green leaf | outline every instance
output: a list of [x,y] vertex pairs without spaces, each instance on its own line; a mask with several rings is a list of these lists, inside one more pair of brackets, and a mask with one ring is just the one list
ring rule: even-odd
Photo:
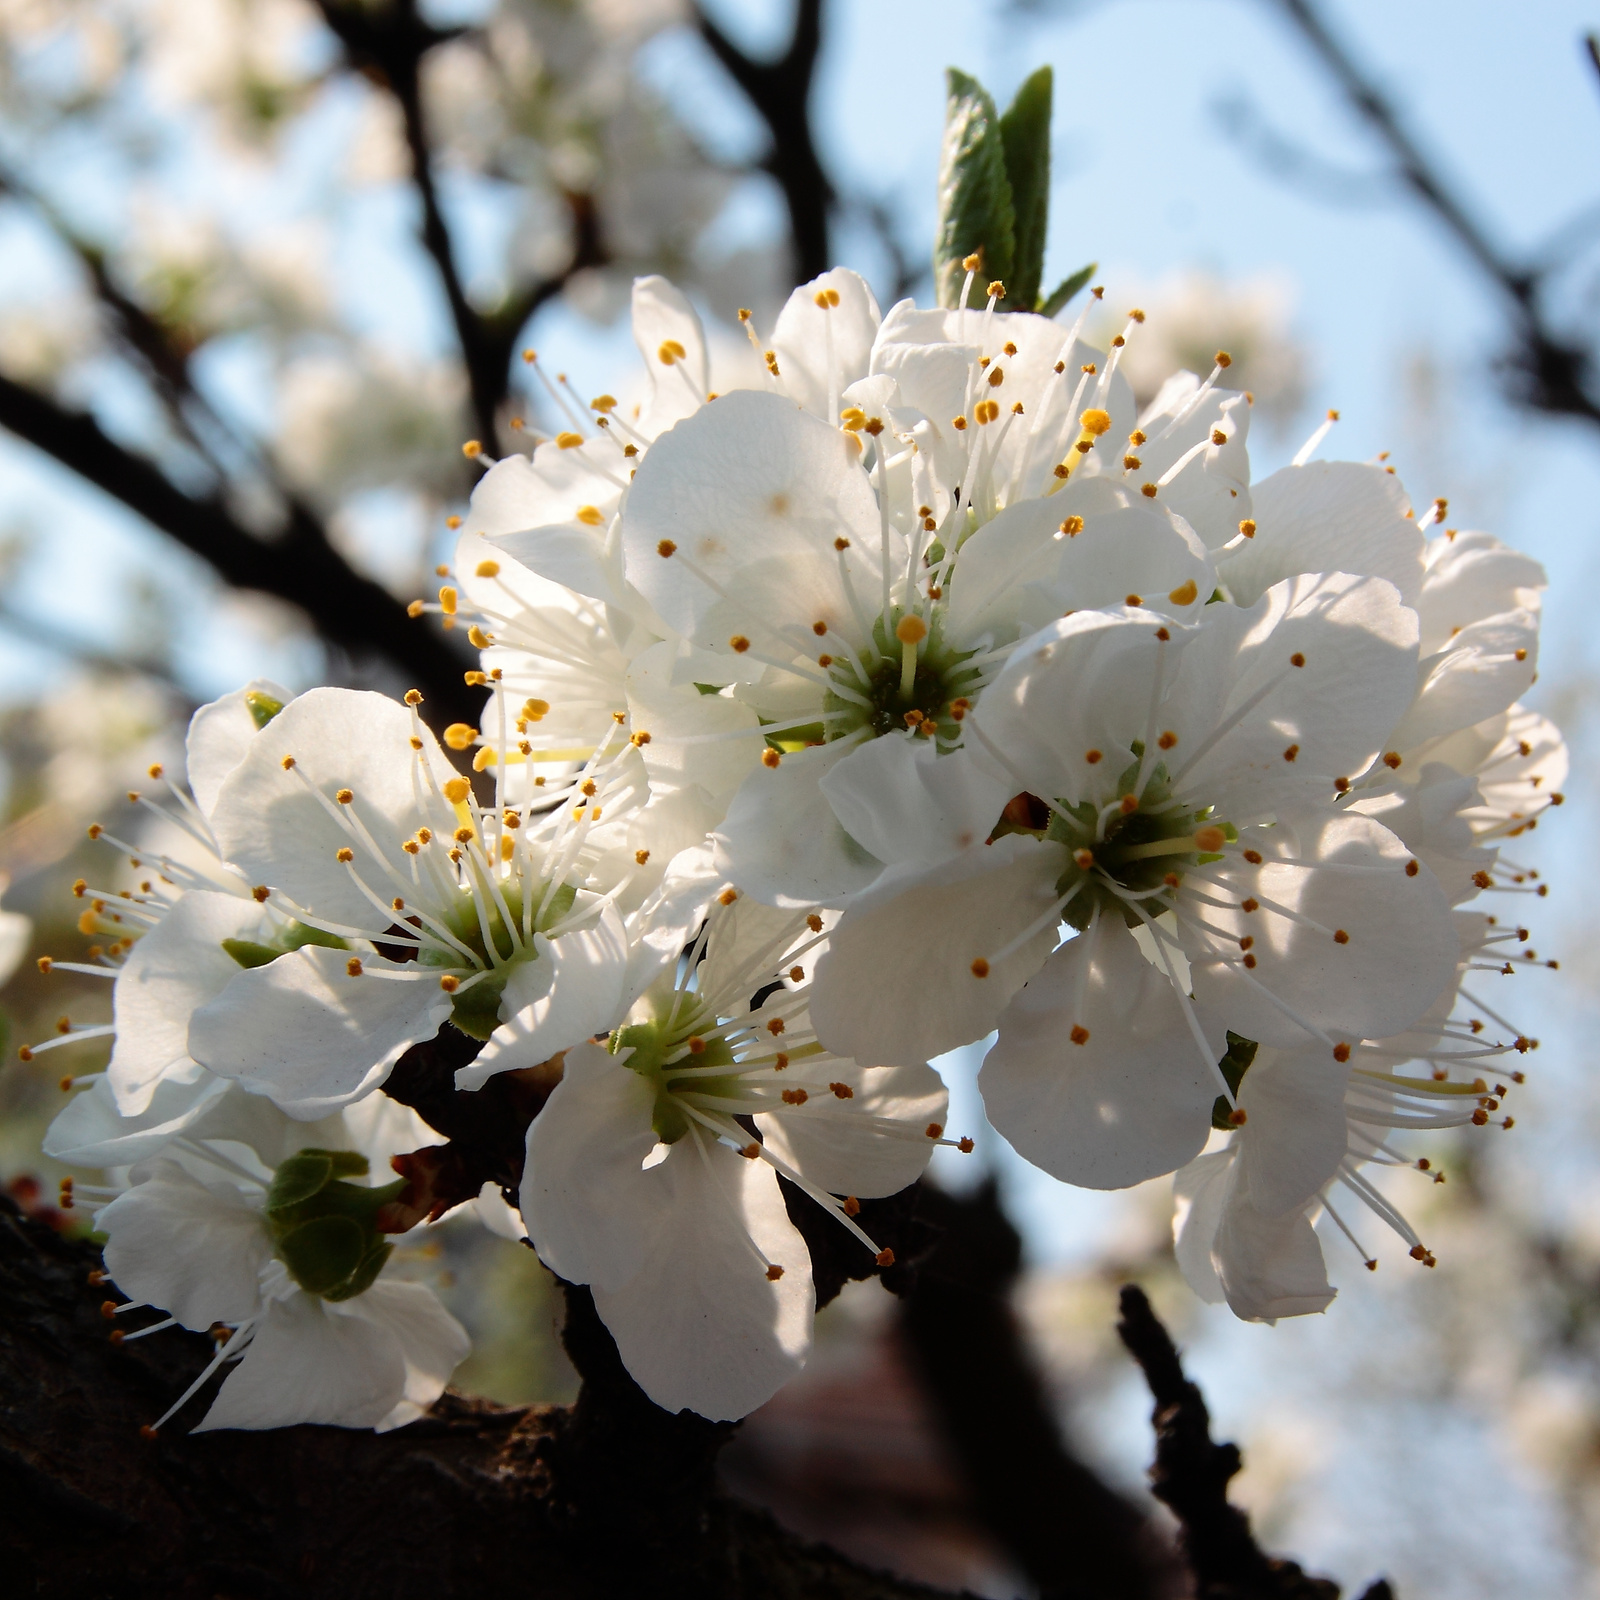
[[1014,264],[1015,214],[999,120],[992,98],[975,79],[952,67],[947,73],[947,110],[938,184],[938,221],[933,262],[938,304],[949,309],[958,305],[967,271],[963,263],[968,256],[980,253],[982,261],[969,303],[983,304],[988,281],[1009,279]]
[[1046,64],[1025,80],[999,123],[1007,175],[1011,190],[1014,214],[1014,258],[1007,284],[1006,303],[1014,309],[1034,310],[1038,302],[1047,232],[1050,176],[1050,131],[1053,83],[1052,69]]
[[1091,262],[1064,280],[1039,307],[1041,314],[1051,318],[1070,302],[1088,283],[1096,271],[1099,263]]

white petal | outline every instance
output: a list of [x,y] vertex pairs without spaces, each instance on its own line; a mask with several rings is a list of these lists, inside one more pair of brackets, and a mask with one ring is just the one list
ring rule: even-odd
[[1459,532],[1429,541],[1425,555],[1427,569],[1417,607],[1422,620],[1422,649],[1426,655],[1444,647],[1463,629],[1497,614],[1516,610],[1537,611],[1548,579],[1540,563],[1483,532]]
[[66,1165],[106,1168],[132,1165],[156,1155],[205,1116],[215,1101],[229,1093],[241,1093],[234,1085],[199,1068],[193,1082],[166,1078],[157,1082],[145,1110],[135,1115],[120,1114],[109,1078],[100,1078],[87,1090],[76,1094],[51,1123],[43,1139],[44,1153]]
[[822,792],[821,782],[856,749],[856,741],[842,739],[784,755],[778,768],[755,767],[730,804],[726,818],[714,834],[718,865],[741,890],[774,905],[792,907],[836,903],[874,881],[883,864],[848,834]]
[[[869,1198],[893,1194],[920,1178],[935,1147],[926,1130],[933,1123],[943,1129],[948,1115],[948,1092],[935,1070],[925,1065],[863,1068],[853,1062],[833,1061],[826,1070],[826,1077],[854,1090],[850,1099],[841,1099],[813,1074],[795,1070],[806,1065],[800,1060],[783,1081],[807,1084],[811,1095],[803,1105],[755,1117],[767,1148],[811,1183],[831,1193]],[[899,1126],[889,1131],[880,1125],[885,1119]]]
[[310,1423],[356,1428],[377,1428],[403,1399],[407,1380],[405,1355],[399,1339],[387,1328],[362,1318],[336,1314],[318,1298],[297,1292],[286,1299],[272,1302],[236,1369],[223,1384],[214,1403],[194,1432],[225,1428],[266,1429]]
[[432,1290],[422,1284],[380,1280],[354,1299],[326,1305],[328,1314],[362,1320],[388,1332],[398,1342],[406,1366],[402,1398],[375,1426],[380,1433],[420,1417],[441,1394],[457,1366],[470,1354],[470,1340],[464,1328],[445,1310]]
[[1213,1247],[1213,1260],[1231,1308],[1242,1320],[1272,1322],[1282,1317],[1311,1314],[1325,1310],[1337,1293],[1328,1283],[1320,1241],[1304,1211],[1293,1211],[1281,1216],[1266,1216],[1241,1198],[1236,1189],[1232,1204],[1226,1208]]
[[[786,392],[808,411],[833,425],[839,420],[830,413],[830,397],[837,411],[844,389],[867,373],[871,351],[881,318],[879,307],[864,279],[847,268],[834,268],[793,291],[780,314],[771,340],[778,357],[782,384]],[[817,294],[830,290],[839,297],[839,304],[825,308],[816,303]]]
[[[998,951],[1049,912],[1066,856],[1062,847],[1014,834],[929,867],[909,862],[887,869],[874,885],[853,901],[832,933],[828,952],[816,965],[811,1004],[812,1021],[823,1044],[838,1054],[874,1063],[919,1064],[989,1033],[1010,996],[1037,970],[1057,938],[1053,920],[1002,959]],[[986,976],[976,976],[973,963],[988,962]]]
[[651,740],[641,750],[654,795],[695,785],[721,810],[741,783],[753,769],[764,746],[755,709],[731,697],[703,694],[692,684],[673,683],[676,647],[665,640],[636,656],[628,666],[626,686],[632,728],[648,732]]
[[1361,463],[1315,461],[1285,468],[1252,487],[1253,512],[1256,535],[1220,561],[1220,575],[1238,604],[1251,605],[1273,584],[1303,572],[1341,571],[1386,579],[1397,588],[1406,604],[1416,606],[1422,585],[1424,540],[1413,519],[1406,516],[1410,501],[1398,479],[1380,467]]
[[[668,1157],[645,1175],[653,1180],[651,1200],[667,1222],[638,1273],[619,1289],[595,1289],[595,1306],[616,1340],[625,1366],[651,1399],[670,1412],[687,1408],[713,1420],[734,1420],[754,1410],[801,1370],[810,1347],[814,1300],[809,1257],[802,1237],[789,1221],[776,1177],[766,1162],[746,1159],[707,1138],[699,1155],[689,1135],[672,1147]],[[784,1268],[776,1282],[765,1275],[768,1262]]]
[[131,1117],[145,1112],[164,1077],[192,1081],[201,1074],[188,1049],[188,1024],[194,1011],[220,994],[243,970],[222,947],[222,939],[260,939],[267,916],[253,899],[197,890],[185,895],[152,929],[135,943],[113,985],[113,1010],[117,1033],[108,1075],[120,1112]]
[[588,1043],[568,1052],[563,1078],[530,1127],[519,1208],[541,1260],[561,1277],[601,1288],[624,1284],[639,1271],[665,1223],[643,1163],[658,1141],[651,1124],[654,1102],[652,1085],[602,1048]]
[[1436,761],[1429,761],[1389,793],[1355,801],[1350,809],[1372,817],[1400,838],[1410,851],[1431,871],[1453,905],[1474,897],[1480,891],[1474,875],[1492,866],[1495,851],[1478,845],[1470,816],[1480,817],[1483,800],[1476,780]]
[[[686,296],[663,276],[651,275],[634,279],[632,294],[632,325],[635,342],[644,358],[652,384],[653,400],[638,427],[651,438],[704,405],[709,385],[706,344],[701,320]],[[684,355],[664,361],[668,340],[677,343]]]
[[[809,629],[819,621],[851,638],[858,632],[840,571],[848,569],[862,602],[873,612],[879,588],[879,516],[871,487],[850,437],[773,394],[735,390],[674,428],[646,452],[630,491],[621,535],[630,580],[674,630],[702,644],[725,649],[733,636],[745,636],[761,651],[789,659],[796,646],[773,638],[785,626]],[[890,532],[893,571],[902,571],[906,560],[899,536]],[[658,554],[666,540],[686,559]],[[847,538],[850,548],[837,553],[834,540]]]
[[1225,1208],[1230,1201],[1236,1174],[1236,1149],[1231,1145],[1201,1155],[1174,1174],[1174,1206],[1173,1227],[1175,1258],[1186,1281],[1199,1298],[1210,1304],[1222,1304],[1227,1296],[1212,1261],[1212,1250]]
[[1326,1050],[1287,1052],[1262,1048],[1244,1076],[1237,1102],[1249,1119],[1235,1138],[1241,1157],[1240,1187],[1254,1207],[1264,1215],[1277,1216],[1303,1206],[1332,1180],[1347,1152],[1347,1130],[1344,1101],[1351,1068],[1330,1058]]
[[33,920],[25,914],[0,910],[0,986],[4,985],[19,967],[31,944],[33,933]]
[[1515,610],[1467,625],[1445,648],[1420,662],[1416,701],[1390,736],[1389,748],[1403,752],[1485,720],[1505,710],[1532,686],[1538,668],[1538,614]]
[[[1155,404],[1139,421],[1140,429],[1149,436],[1145,444],[1129,447],[1142,462],[1133,481],[1156,483],[1192,448],[1208,440],[1169,483],[1159,488],[1160,502],[1190,525],[1208,550],[1216,550],[1237,536],[1241,521],[1254,516],[1247,444],[1251,402],[1245,393],[1214,388],[1170,433],[1165,430],[1168,414],[1157,409],[1170,395],[1174,411],[1188,400],[1170,380]],[[1225,437],[1221,445],[1214,441],[1218,432]]]
[[[1225,1048],[1221,1037],[1208,1037],[1207,1054],[1202,1057],[1170,979],[1145,959],[1126,927],[1103,916],[1090,931],[1057,951],[1011,1001],[999,1020],[999,1037],[980,1070],[979,1083],[990,1122],[1025,1158],[1061,1180],[1089,1188],[1122,1188],[1174,1170],[1195,1156],[1207,1141],[1218,1084],[1213,1065]],[[1216,1036],[1223,1031],[1213,1023],[1201,1021]]]
[[587,1039],[620,1025],[626,1005],[624,989],[630,954],[627,932],[616,912],[607,906],[592,924],[561,934],[554,940],[535,934],[536,959],[517,964],[506,985],[501,1006],[502,1021],[473,1062],[457,1071],[454,1082],[458,1091],[475,1089],[499,1072],[537,1065]]
[[153,1176],[120,1195],[99,1213],[96,1228],[108,1236],[104,1252],[106,1270],[119,1288],[131,1298],[166,1311],[186,1327],[202,1331],[216,1322],[236,1323],[255,1315],[259,1305],[258,1272],[271,1256],[271,1244],[257,1211],[231,1183],[203,1184],[170,1161],[158,1161]]
[[[395,883],[306,787],[306,779],[330,799],[341,786],[354,791],[352,809],[372,835],[401,885],[411,884],[410,860],[399,847],[422,825],[446,835],[456,826],[455,813],[423,776],[424,762],[439,786],[455,773],[425,726],[416,733],[425,748],[412,751],[413,719],[406,705],[373,692],[318,687],[297,698],[264,729],[222,787],[213,821],[223,856],[238,865],[250,881],[269,884],[318,916],[356,927],[370,927],[379,914],[335,858],[340,847],[356,848],[356,868],[382,900],[390,898]],[[284,757],[293,757],[301,776],[283,766]]]
[[449,1014],[452,1004],[431,973],[398,966],[401,977],[380,976],[377,961],[365,957],[367,971],[356,978],[347,974],[345,952],[310,945],[261,967],[239,973],[218,997],[194,1013],[189,1032],[190,1053],[219,1075],[239,1079],[296,1118],[313,1119],[350,1103],[375,1089],[411,1043],[432,1038]]
[[[1195,906],[1194,912],[1211,932],[1204,941],[1186,925],[1182,935],[1190,956],[1196,996],[1237,1032],[1258,1041],[1292,1048],[1307,1044],[1307,1033],[1268,997],[1273,995],[1305,1022],[1331,1035],[1381,1037],[1398,1032],[1418,1017],[1453,976],[1459,946],[1447,899],[1426,867],[1407,872],[1412,855],[1396,837],[1366,816],[1328,809],[1284,816],[1272,829],[1251,836],[1251,844],[1266,858],[1257,867],[1232,856],[1205,893],[1220,905]],[[1250,937],[1254,968],[1243,967],[1238,940]],[[1255,911],[1244,910],[1246,899],[1259,903]]]
[[965,749],[941,755],[928,741],[892,733],[852,747],[819,781],[820,790],[845,831],[880,862],[936,861],[980,844],[994,828],[1012,791],[1011,786],[979,768]]
[[293,699],[292,693],[270,680],[255,679],[242,688],[200,707],[190,719],[186,741],[186,765],[189,788],[202,813],[209,816],[214,808],[222,782],[242,758],[259,730],[246,698],[255,693],[284,705]]

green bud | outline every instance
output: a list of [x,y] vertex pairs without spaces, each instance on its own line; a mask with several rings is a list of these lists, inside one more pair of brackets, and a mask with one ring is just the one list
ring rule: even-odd
[[296,921],[288,923],[274,933],[270,941],[264,942],[240,939],[223,939],[220,946],[242,967],[248,969],[266,965],[280,956],[307,945],[338,949],[350,949],[349,942],[338,936]]

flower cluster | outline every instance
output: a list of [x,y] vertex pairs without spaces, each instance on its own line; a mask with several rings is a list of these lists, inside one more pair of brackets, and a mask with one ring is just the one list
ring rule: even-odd
[[1488,1123],[1530,1042],[1469,992],[1470,974],[1531,961],[1525,933],[1465,905],[1486,891],[1543,892],[1500,848],[1562,799],[1560,734],[1517,702],[1535,679],[1541,570],[1487,535],[1442,528],[1443,501],[1416,514],[1391,467],[1315,460],[1324,427],[1290,467],[1252,484],[1247,449],[1251,396],[1228,389],[1226,353],[1206,376],[1175,374],[1141,413],[1118,367],[1143,313],[1102,352],[1044,315],[1001,311],[1002,284],[968,310],[879,309],[863,280],[841,268],[797,290],[757,350],[760,386],[710,393],[706,336],[690,302],[660,277],[635,284],[632,319],[650,384],[635,406],[544,380],[564,431],[486,468],[433,612],[480,650],[481,724],[429,731],[420,698],[255,684],[198,712],[188,738],[188,785],[157,803],[195,846],[183,861],[118,844],[148,876],[123,893],[77,885],[116,1006],[111,1066],[55,1122],[50,1153],[112,1174],[95,1192],[109,1275],[131,1300],[220,1333],[219,1364],[243,1352],[206,1425],[395,1424],[437,1396],[465,1342],[426,1288],[385,1277],[391,1235],[426,1213],[407,1186],[359,1181],[427,1136],[383,1088],[408,1052],[448,1035],[461,1094],[517,1072],[550,1090],[528,1129],[517,1212],[542,1260],[592,1293],[630,1371],[658,1404],[731,1419],[759,1405],[805,1362],[815,1301],[802,1212],[825,1213],[885,1266],[859,1202],[912,1184],[945,1137],[946,1093],[931,1060],[993,1034],[979,1080],[990,1121],[1023,1156],[1067,1183],[1111,1189],[1176,1172],[1178,1258],[1197,1291],[1255,1319],[1322,1309],[1333,1298],[1314,1222],[1353,1195],[1433,1259],[1364,1168],[1417,1162],[1388,1142],[1397,1130]]

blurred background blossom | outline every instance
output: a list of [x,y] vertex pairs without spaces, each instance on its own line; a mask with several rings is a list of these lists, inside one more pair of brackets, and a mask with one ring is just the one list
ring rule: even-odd
[[[1178,1333],[1223,1435],[1245,1448],[1239,1491],[1267,1544],[1356,1587],[1385,1572],[1403,1596],[1600,1595],[1600,1097],[1597,1090],[1596,719],[1600,427],[1521,403],[1519,305],[1395,179],[1394,155],[1355,114],[1286,0],[883,0],[431,0],[0,0],[0,875],[5,1063],[0,1068],[0,1185],[47,1214],[59,1175],[36,1151],[63,1073],[95,1070],[94,1045],[23,1063],[17,1045],[105,1015],[104,991],[21,956],[81,954],[75,877],[114,892],[136,869],[83,835],[98,820],[140,850],[171,845],[127,798],[157,761],[177,772],[188,712],[253,675],[446,692],[463,664],[404,604],[430,587],[473,479],[463,440],[499,454],[561,426],[542,372],[627,398],[641,379],[625,315],[631,277],[660,270],[691,292],[707,317],[722,388],[748,369],[736,308],[767,330],[791,283],[836,259],[867,274],[881,300],[926,295],[944,66],[974,70],[1003,98],[1040,61],[1057,69],[1051,271],[1097,259],[1110,312],[1148,312],[1123,366],[1142,396],[1225,347],[1253,395],[1256,473],[1284,464],[1328,408],[1342,414],[1328,453],[1393,461],[1417,503],[1448,494],[1451,524],[1487,527],[1545,562],[1553,578],[1537,704],[1572,741],[1571,803],[1522,852],[1553,893],[1502,908],[1564,972],[1520,975],[1493,996],[1540,1045],[1511,1137],[1457,1139],[1442,1188],[1404,1171],[1389,1176],[1441,1263],[1427,1273],[1374,1237],[1375,1275],[1349,1252],[1329,1314],[1263,1329],[1196,1303],[1172,1266],[1166,1183],[1108,1196],[1067,1190],[1017,1161],[982,1123],[972,1050],[948,1059],[954,1127],[978,1138],[975,1156],[939,1152],[936,1179],[977,1206],[990,1178],[1022,1238],[1023,1274],[1006,1288],[1066,1441],[1113,1485],[1137,1499],[1149,1450],[1146,1394],[1112,1334],[1117,1283],[1142,1281]],[[1516,19],[1484,0],[1326,0],[1319,14],[1384,89],[1503,258],[1539,270],[1538,314],[1580,345],[1595,317],[1600,79],[1582,44],[1587,8],[1554,0]],[[805,1532],[927,1581],[998,1597],[1032,1592],[1025,1565],[985,1517],[903,1314],[871,1283],[824,1311],[812,1368],[747,1424],[724,1466],[730,1484]],[[407,1270],[438,1284],[477,1342],[461,1385],[512,1402],[571,1397],[552,1283],[526,1248],[461,1217],[406,1245]]]

